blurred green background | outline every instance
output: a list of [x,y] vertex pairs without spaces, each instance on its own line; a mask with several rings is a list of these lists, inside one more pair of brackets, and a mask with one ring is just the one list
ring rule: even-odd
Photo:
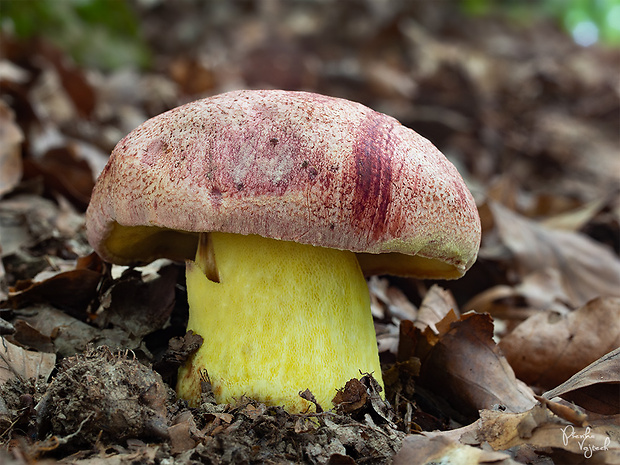
[[[80,65],[105,69],[116,69],[127,65],[148,68],[152,61],[149,49],[141,34],[139,17],[134,6],[151,0],[53,0],[0,0],[1,29],[22,39],[39,35],[51,41],[70,54]],[[610,47],[618,47],[620,43],[620,0],[544,0],[534,1],[512,0],[457,0],[445,1],[443,7],[450,8],[468,16],[496,16],[526,25],[534,21],[546,20],[555,22],[580,45],[589,46],[597,43]]]
[[140,34],[140,22],[129,2],[122,0],[0,0],[0,14],[2,31],[24,39],[39,35],[49,40],[68,53],[81,65],[106,69],[115,69],[129,64],[143,68],[148,67],[150,63],[149,51]]
[[528,22],[540,19],[550,19],[558,22],[561,27],[580,45],[587,46],[599,43],[609,46],[620,46],[620,0],[540,0],[536,1],[512,0],[462,0],[461,5],[464,12],[471,15],[487,15],[494,14],[505,15],[518,22]]

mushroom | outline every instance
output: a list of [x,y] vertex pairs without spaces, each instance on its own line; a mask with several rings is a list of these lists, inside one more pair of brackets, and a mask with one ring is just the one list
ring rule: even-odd
[[393,118],[354,102],[311,93],[275,90],[235,91],[188,103],[148,120],[118,143],[94,188],[86,219],[88,241],[106,261],[131,266],[163,257],[186,261],[187,288],[190,311],[188,328],[203,337],[204,344],[179,371],[177,394],[196,406],[200,399],[201,374],[206,370],[218,402],[230,402],[244,395],[297,413],[313,406],[298,394],[308,388],[321,406],[330,407],[337,389],[362,373],[372,373],[380,384],[382,377],[365,275],[386,273],[419,278],[455,279],[463,275],[477,257],[481,230],[475,202],[457,170],[431,143]]

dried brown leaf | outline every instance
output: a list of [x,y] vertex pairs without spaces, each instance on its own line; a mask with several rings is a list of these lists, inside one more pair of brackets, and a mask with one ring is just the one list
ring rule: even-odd
[[553,413],[559,417],[577,426],[588,426],[587,416],[584,412],[576,408],[575,406],[549,400],[543,397],[535,395],[536,400],[549,409]]
[[504,320],[510,320],[517,323],[526,319],[540,310],[554,310],[561,314],[570,311],[566,304],[570,299],[564,289],[559,271],[552,267],[532,272],[522,278],[522,282],[515,286],[507,285],[500,285],[494,286],[474,296],[464,307],[469,310],[474,310],[480,313],[489,313],[495,317]]
[[37,305],[29,308],[31,314],[20,317],[20,319],[26,322],[41,334],[53,340],[56,354],[64,358],[86,350],[88,343],[101,336],[100,332],[95,328],[71,316],[64,312],[49,306]]
[[23,319],[17,318],[14,323],[15,333],[5,337],[9,340],[16,343],[22,347],[40,352],[53,353],[55,352],[53,343],[50,337],[40,332]]
[[24,44],[13,44],[22,50],[14,51],[25,55],[25,57],[15,57],[19,61],[26,59],[35,64],[38,70],[43,76],[33,81],[29,96],[40,109],[41,112],[59,124],[71,122],[81,118],[89,118],[93,114],[97,101],[97,95],[83,69],[75,65],[72,60],[68,58],[64,52],[55,46],[48,40],[34,40]]
[[[480,412],[480,418],[477,423],[477,440],[478,444],[487,443],[495,450],[504,450],[511,449],[515,451],[522,446],[544,452],[551,448],[565,451],[571,454],[571,464],[578,457],[595,460],[591,463],[620,463],[620,428],[614,419],[607,419],[597,422],[592,422],[589,426],[579,427],[568,423],[551,412],[546,406],[536,405],[530,410],[520,413],[512,413],[484,410]],[[473,442],[470,437],[472,432],[468,432],[466,436],[469,443]],[[466,440],[464,435],[461,440]]]
[[487,313],[491,315],[495,318],[499,318],[503,320],[512,320],[523,321],[537,310],[519,306],[515,303],[520,296],[516,288],[509,285],[496,285],[476,295],[464,305],[464,311],[473,310],[479,313]]
[[414,325],[423,331],[428,327],[436,333],[438,332],[436,326],[450,311],[453,311],[458,318],[459,312],[458,307],[454,298],[449,290],[444,289],[437,285],[433,285],[428,291],[423,300],[420,306],[417,318]]
[[72,243],[65,238],[74,239],[83,227],[84,219],[61,202],[59,205],[38,195],[30,194],[22,194],[3,199],[0,203],[0,236],[1,252],[3,257],[12,254],[18,254],[25,249],[30,249],[37,255],[46,255],[47,251],[36,250],[39,244],[52,241],[61,242],[59,246],[63,251],[65,256],[75,256]]
[[415,320],[417,313],[417,309],[409,300],[402,290],[397,287],[390,285],[388,279],[372,276],[368,282],[371,299],[371,309],[375,317],[381,319],[386,318],[386,314],[401,320],[406,319]]
[[9,192],[19,183],[22,173],[21,144],[23,140],[23,134],[20,128],[14,121],[14,113],[4,101],[0,100],[0,197]]
[[608,415],[620,415],[620,349],[619,347],[595,361],[563,383],[555,388],[543,394],[545,398],[550,399],[559,396],[582,407],[591,412]]
[[475,416],[480,409],[491,408],[495,405],[500,405],[508,411],[519,412],[531,408],[535,401],[530,390],[516,379],[513,370],[498,349],[493,339],[493,324],[490,316],[471,312],[464,315],[457,321],[450,324],[448,331],[439,335],[437,342],[423,360],[419,383],[447,399],[454,408],[467,415]]
[[512,460],[510,454],[494,451],[488,451],[460,443],[445,435],[436,434],[430,437],[423,434],[405,436],[400,452],[394,457],[393,465],[422,465],[434,463],[446,463],[479,465],[477,464],[518,465],[516,461]]
[[170,316],[176,300],[175,289],[179,272],[179,268],[167,261],[160,260],[142,268],[142,274],[135,270],[129,271],[114,283],[103,298],[105,302],[96,321],[102,327],[113,325],[120,328],[137,337],[142,337],[158,329],[162,328]]
[[512,332],[504,337],[500,343],[500,347],[519,378],[529,384],[551,388],[565,381],[580,370],[620,345],[620,298],[596,298],[581,308],[566,315],[559,315],[552,312],[536,313],[521,324]]
[[[301,398],[306,400],[314,405],[317,413],[319,413],[323,412],[323,409],[317,401],[314,395],[308,388],[303,391],[299,392],[299,395]],[[336,397],[338,397],[339,393],[339,391],[333,401],[334,405],[336,402]]]
[[566,211],[544,219],[542,224],[551,229],[560,229],[574,231],[579,231],[583,228],[603,209],[606,204],[610,202],[611,198],[597,198],[577,208]]
[[101,273],[88,269],[76,269],[57,274],[40,282],[30,280],[18,282],[9,294],[8,300],[2,305],[14,309],[37,303],[50,303],[55,306],[77,313],[83,313],[88,305],[95,296],[97,287],[101,278]]
[[68,144],[60,147],[51,148],[40,158],[26,160],[25,167],[27,177],[42,177],[46,187],[53,193],[59,193],[70,200],[79,208],[84,211],[87,207],[94,184],[94,178],[90,165],[81,155],[75,144]]
[[368,399],[368,394],[364,385],[357,379],[353,378],[347,382],[344,388],[338,391],[332,401],[336,407],[338,412],[343,413],[351,413],[359,410],[365,406]]
[[570,231],[553,230],[517,214],[494,202],[489,202],[494,221],[502,241],[513,255],[517,270],[522,278],[533,272],[551,268],[559,272],[564,290],[571,300],[570,304],[574,307],[578,307],[599,296],[620,296],[620,260],[611,250],[582,234]]
[[399,327],[399,332],[397,352],[397,360],[400,362],[404,362],[411,359],[414,355],[420,334],[419,329],[415,327],[412,321],[408,320],[401,320]]
[[194,448],[196,445],[196,441],[191,437],[190,430],[190,424],[187,422],[181,422],[168,427],[168,433],[170,437],[170,443],[173,454],[178,454]]
[[10,342],[0,336],[0,385],[13,378],[18,377],[24,380],[32,378],[37,379],[40,377],[47,379],[55,366],[56,358],[56,354],[29,351]]

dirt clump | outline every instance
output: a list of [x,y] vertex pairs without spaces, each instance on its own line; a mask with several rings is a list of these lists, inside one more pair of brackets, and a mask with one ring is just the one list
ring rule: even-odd
[[141,363],[129,352],[114,352],[103,346],[64,360],[58,373],[36,407],[40,438],[49,435],[65,438],[65,442],[73,444],[93,444],[97,441],[122,440],[137,438],[166,439],[168,435],[167,405],[174,399],[174,393],[162,380],[160,375]]

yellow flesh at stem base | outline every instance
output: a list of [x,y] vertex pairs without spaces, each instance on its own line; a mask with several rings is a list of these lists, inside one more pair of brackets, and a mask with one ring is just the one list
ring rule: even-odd
[[[260,237],[221,233],[210,233],[208,239],[200,241],[196,262],[187,261],[186,277],[190,311],[188,328],[203,337],[204,344],[180,370],[177,391],[180,397],[197,406],[200,398],[200,372],[206,369],[218,403],[233,402],[244,395],[271,405],[280,405],[291,412],[301,412],[313,406],[299,396],[299,392],[309,388],[323,409],[331,409],[333,396],[350,378],[360,378],[360,373],[372,373],[382,387],[381,372],[367,286],[356,258],[352,252],[335,250]],[[207,276],[218,278],[219,282],[211,281]],[[217,270],[204,270],[211,266]]]

